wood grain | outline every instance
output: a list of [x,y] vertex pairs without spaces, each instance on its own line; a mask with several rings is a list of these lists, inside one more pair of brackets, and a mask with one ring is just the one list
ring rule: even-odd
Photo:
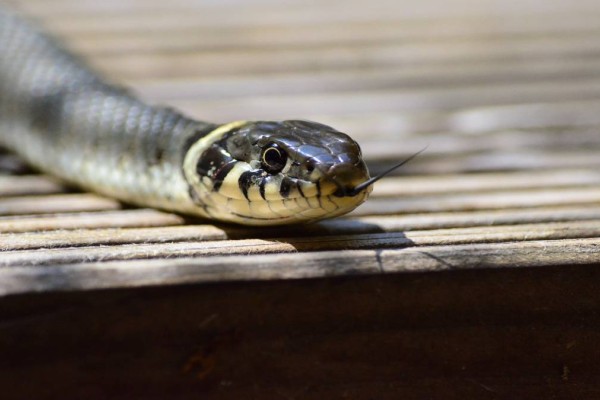
[[[144,98],[152,102],[167,103],[202,119],[224,121],[245,118],[314,118],[345,130],[357,138],[374,173],[428,145],[428,150],[397,174],[378,183],[370,200],[347,217],[298,228],[252,229],[221,225],[153,210],[133,209],[115,201],[65,187],[59,182],[27,171],[17,157],[4,153],[0,155],[0,259],[3,273],[51,274],[62,269],[95,275],[101,265],[149,265],[148,276],[121,274],[117,281],[89,280],[83,287],[135,287],[162,280],[163,275],[151,276],[153,266],[177,265],[181,262],[210,266],[239,264],[244,280],[313,277],[335,274],[336,268],[319,268],[348,262],[347,253],[360,255],[352,268],[339,267],[339,276],[354,268],[365,273],[444,269],[444,260],[457,268],[472,268],[503,265],[528,266],[598,262],[594,252],[600,218],[600,145],[598,108],[600,104],[598,41],[600,7],[593,2],[582,0],[573,7],[559,1],[541,8],[529,1],[490,10],[493,0],[476,5],[460,0],[440,8],[435,0],[429,0],[399,12],[398,3],[383,0],[377,8],[328,0],[313,8],[292,0],[278,5],[268,0],[249,5],[237,1],[201,3],[179,0],[168,6],[156,1],[99,4],[59,0],[51,7],[37,0],[29,0],[11,5],[35,19],[112,79],[129,84]],[[285,272],[260,268],[283,256],[291,261]],[[563,249],[542,256],[540,242],[549,249]],[[303,261],[313,259],[315,267],[299,268]],[[61,290],[61,284],[45,286],[47,290]],[[228,12],[234,5],[239,13]]]
[[0,196],[3,197],[25,195],[33,195],[52,194],[64,192],[65,188],[58,183],[46,177],[33,175],[29,176],[22,176],[16,177],[12,176],[0,175]]
[[314,399],[594,399],[599,397],[600,251],[600,3],[596,0],[517,1],[481,0],[372,0],[263,0],[173,1],[145,0],[0,0],[43,26],[111,80],[128,86],[148,102],[174,106],[200,119],[218,122],[248,118],[303,118],[330,124],[358,139],[373,175],[427,146],[427,150],[401,170],[377,183],[370,200],[349,216],[304,226],[255,229],[214,223],[157,210],[135,208],[69,187],[28,167],[21,159],[0,148],[0,383],[3,399]]
[[538,267],[565,264],[565,254],[570,265],[590,265],[600,263],[600,238],[586,239],[544,240],[519,243],[485,243],[445,246],[423,246],[415,248],[380,250],[321,251],[305,253],[240,255],[174,259],[111,261],[76,264],[53,264],[52,268],[26,265],[0,269],[3,283],[1,295],[42,291],[75,290],[217,282],[320,278],[345,275],[410,272],[441,271],[479,268]]
[[0,199],[0,216],[5,215],[19,215],[49,213],[54,213],[67,211],[72,212],[99,210],[108,210],[122,208],[116,200],[104,198],[91,194],[56,194],[54,195],[42,195],[33,197],[25,196],[19,196],[3,198]]

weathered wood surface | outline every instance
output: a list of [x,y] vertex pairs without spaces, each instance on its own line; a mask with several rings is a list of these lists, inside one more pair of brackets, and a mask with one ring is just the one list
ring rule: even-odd
[[[10,154],[0,154],[0,273],[2,294],[78,288],[73,282],[63,288],[53,282],[45,286],[32,278],[64,270],[93,271],[108,265],[146,265],[177,270],[180,260],[199,269],[198,282],[206,282],[202,269],[212,270],[211,265],[239,266],[239,280],[302,277],[296,265],[311,259],[340,264],[339,273],[344,275],[351,251],[371,251],[356,272],[371,273],[489,265],[477,246],[499,252],[500,264],[518,266],[600,262],[600,252],[594,252],[600,218],[600,74],[599,7],[582,0],[572,7],[560,2],[540,8],[531,2],[489,9],[497,4],[491,0],[476,6],[461,0],[437,8],[436,0],[405,8],[399,2],[383,2],[367,10],[359,2],[345,5],[333,0],[309,8],[290,0],[285,6],[266,1],[249,5],[239,2],[223,5],[181,1],[167,7],[155,2],[110,3],[103,6],[62,0],[51,7],[33,0],[11,4],[53,32],[110,78],[128,85],[150,101],[169,103],[205,120],[224,121],[245,118],[314,118],[349,132],[359,140],[374,171],[427,145],[428,150],[396,176],[379,182],[370,201],[347,217],[297,229],[247,229],[213,224],[153,210],[130,209],[113,200],[82,192],[30,171]],[[97,287],[161,284],[160,278],[118,275],[115,279],[98,278]],[[287,254],[291,261],[265,275],[259,271],[266,254]],[[437,248],[453,260],[446,264],[439,258],[419,259],[420,251],[437,254]],[[546,258],[528,250],[541,247],[559,249]],[[175,271],[168,282],[190,281],[187,273],[179,280]],[[383,268],[379,254],[394,254]],[[80,288],[94,288],[89,279]],[[306,271],[306,278],[320,274]]]
[[599,398],[600,242],[600,4],[595,0],[502,2],[498,0],[351,1],[160,1],[2,0],[42,24],[114,81],[127,84],[148,101],[173,105],[198,118],[220,122],[245,118],[308,118],[328,123],[358,138],[373,172],[428,145],[428,150],[397,174],[378,183],[370,200],[348,216],[313,225],[293,228],[253,229],[217,224],[151,209],[138,209],[69,187],[28,168],[18,157],[0,151],[0,382],[3,399],[105,398],[408,399]]

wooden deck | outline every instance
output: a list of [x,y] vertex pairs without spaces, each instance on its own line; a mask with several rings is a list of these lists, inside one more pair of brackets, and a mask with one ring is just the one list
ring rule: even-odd
[[129,86],[149,101],[171,105],[201,119],[220,122],[242,119],[308,118],[335,126],[359,140],[373,172],[428,146],[428,150],[397,174],[376,184],[371,200],[346,217],[304,227],[264,229],[217,225],[155,210],[129,208],[113,200],[74,190],[31,170],[14,155],[0,152],[0,369],[0,385],[10,398],[72,398],[254,398],[259,399],[394,398],[599,398],[600,254],[600,2],[588,0],[503,2],[499,0],[352,1],[155,1],[3,1],[39,22],[108,77]]

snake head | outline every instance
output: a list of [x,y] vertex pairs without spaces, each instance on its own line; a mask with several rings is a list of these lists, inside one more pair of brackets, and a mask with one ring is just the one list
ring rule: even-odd
[[221,126],[198,140],[187,152],[184,163],[184,172],[190,187],[191,199],[209,216],[226,221],[250,225],[273,225],[315,221],[344,214],[352,210],[366,200],[372,189],[370,185],[355,191],[355,188],[369,179],[369,174],[362,157],[359,145],[347,135],[328,126],[312,122],[291,120],[278,122],[238,122]]

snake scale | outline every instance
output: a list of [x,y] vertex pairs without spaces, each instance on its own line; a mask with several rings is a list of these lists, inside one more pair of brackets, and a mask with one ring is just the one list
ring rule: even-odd
[[249,225],[273,225],[315,221],[348,213],[366,200],[376,179],[370,178],[358,144],[348,136],[328,126],[313,122],[296,120],[280,121],[239,121],[223,124],[215,124],[193,120],[170,108],[146,105],[125,89],[104,80],[83,62],[62,47],[59,43],[13,12],[0,8],[0,145],[17,153],[33,166],[80,187],[136,205],[153,207],[228,222]]

